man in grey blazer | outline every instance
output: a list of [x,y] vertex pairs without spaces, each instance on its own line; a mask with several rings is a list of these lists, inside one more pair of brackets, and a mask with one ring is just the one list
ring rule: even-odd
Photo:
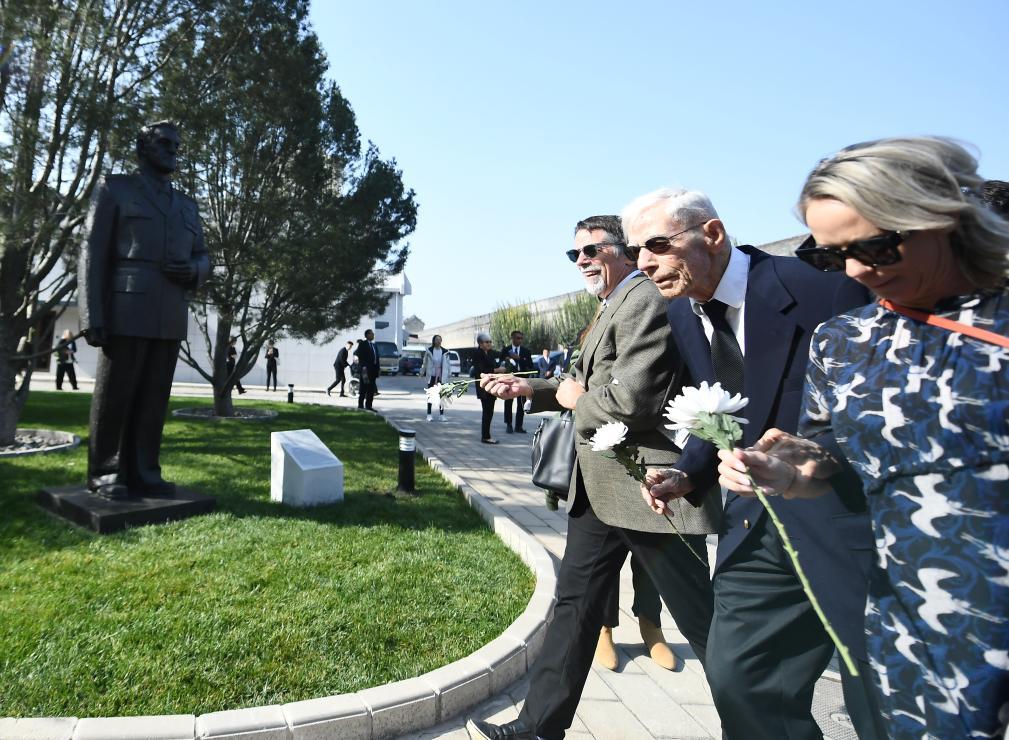
[[531,668],[529,692],[518,720],[502,726],[471,720],[467,725],[471,738],[561,738],[571,723],[590,668],[608,596],[629,551],[641,562],[702,665],[712,611],[712,594],[703,535],[717,531],[720,503],[717,496],[698,497],[699,508],[681,499],[670,517],[683,538],[666,519],[654,516],[641,497],[639,484],[608,454],[591,451],[589,439],[605,422],[623,422],[629,429],[627,443],[638,446],[640,461],[651,467],[665,468],[678,459],[678,450],[662,432],[664,406],[682,386],[682,364],[665,321],[666,303],[655,286],[628,260],[618,217],[599,216],[580,221],[575,228],[575,248],[567,253],[585,278],[587,290],[601,299],[600,312],[586,333],[572,376],[528,380],[511,376],[485,376],[480,385],[500,398],[530,397],[532,412],[574,409],[577,459],[570,486],[568,536],[558,579],[554,612],[541,653]]
[[87,221],[78,270],[80,319],[87,343],[100,349],[90,420],[88,486],[91,491],[110,498],[172,495],[176,487],[162,478],[159,460],[162,431],[181,341],[187,337],[188,317],[186,290],[196,288],[209,277],[210,265],[195,201],[172,189],[170,178],[176,168],[179,139],[175,125],[164,120],[144,127],[137,138],[138,172],[130,175],[109,175],[96,187]]

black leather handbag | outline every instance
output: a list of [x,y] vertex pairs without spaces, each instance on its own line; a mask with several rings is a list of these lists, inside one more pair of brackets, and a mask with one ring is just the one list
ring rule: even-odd
[[566,499],[575,462],[575,426],[573,416],[569,410],[557,416],[543,419],[532,437],[532,482],[538,487],[553,493],[560,498]]

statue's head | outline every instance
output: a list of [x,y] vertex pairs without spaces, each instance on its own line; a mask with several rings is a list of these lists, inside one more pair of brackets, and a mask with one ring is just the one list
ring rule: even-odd
[[177,156],[180,146],[180,142],[177,126],[173,121],[156,121],[144,126],[137,135],[136,150],[138,158],[142,163],[147,163],[156,171],[163,174],[169,174],[175,171],[177,167]]

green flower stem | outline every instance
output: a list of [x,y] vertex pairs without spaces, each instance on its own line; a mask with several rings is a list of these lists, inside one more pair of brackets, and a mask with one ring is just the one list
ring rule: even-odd
[[[470,384],[480,382],[481,378],[453,381],[441,384],[439,394],[439,398],[458,397],[462,396],[465,392],[466,387]],[[538,371],[523,371],[506,374],[516,376],[538,374]]]
[[836,633],[822,609],[799,562],[797,553],[782,523],[771,506],[762,488],[758,486],[751,475],[746,473],[753,490],[770,517],[779,535],[784,549],[789,556],[805,593],[813,608],[839,653],[851,675],[858,676],[858,672],[847,648]]
[[[648,470],[636,460],[637,448],[633,446],[618,445],[612,449],[615,459],[623,465],[630,476],[638,482],[643,484]],[[672,528],[674,532],[681,540],[691,554],[703,565],[708,569],[708,563],[698,555],[675,525],[667,513],[663,511],[663,515]]]

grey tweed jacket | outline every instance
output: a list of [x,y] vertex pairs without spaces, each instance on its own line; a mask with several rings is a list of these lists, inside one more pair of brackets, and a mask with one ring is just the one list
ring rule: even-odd
[[[608,525],[645,532],[673,533],[665,518],[652,512],[643,501],[638,483],[609,455],[592,451],[588,440],[599,426],[612,421],[622,422],[629,428],[628,443],[639,446],[639,460],[648,466],[669,467],[679,458],[679,450],[665,434],[663,413],[666,403],[678,393],[683,382],[683,364],[667,324],[666,303],[656,287],[642,274],[631,279],[610,301],[585,338],[582,351],[573,368],[573,375],[587,390],[578,400],[575,411],[576,443],[576,467],[570,484],[569,499],[573,505],[578,496],[587,495],[596,516]],[[716,490],[705,495],[702,507],[696,508],[682,498],[671,503],[671,519],[682,534],[705,534],[717,532],[721,515],[721,500]],[[530,412],[562,410],[554,397],[561,378],[530,380],[534,391]]]

